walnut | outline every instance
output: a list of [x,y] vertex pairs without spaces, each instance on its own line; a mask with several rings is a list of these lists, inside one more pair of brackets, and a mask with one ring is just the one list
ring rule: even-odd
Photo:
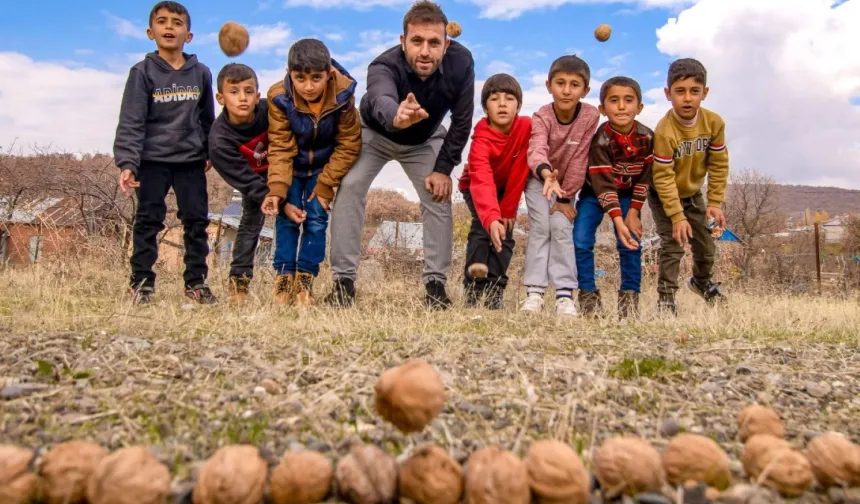
[[155,457],[147,447],[133,446],[120,449],[101,459],[87,482],[87,498],[90,504],[165,504],[170,490],[170,476],[168,468]]
[[469,458],[466,464],[464,492],[465,490],[465,504],[529,504],[531,497],[528,479],[528,474],[524,462],[512,453],[497,446],[490,446],[474,452]]
[[570,446],[562,442],[554,440],[544,440],[535,442],[531,445],[526,455],[525,461],[530,487],[538,503],[552,504],[556,503],[583,504],[587,502],[590,488],[590,476],[581,460]]
[[376,398],[375,403],[377,411],[382,417],[404,433],[420,431],[441,412],[445,400],[444,387],[440,374],[428,363],[422,359],[409,360],[401,365],[384,371],[375,385]]
[[683,433],[676,436],[664,447],[662,454],[662,461],[668,482],[673,485],[680,485],[689,480],[706,483],[708,486],[723,490],[727,489],[731,482],[730,462],[728,456],[718,444],[709,438],[700,435]]
[[281,461],[273,470],[270,477],[270,496],[273,504],[313,504],[323,501],[330,492],[334,469],[332,462],[320,454],[312,451],[295,451],[285,453]]
[[594,457],[595,474],[606,497],[611,499],[623,494],[633,495],[637,493],[660,490],[665,480],[665,475],[660,456],[656,449],[647,441],[638,437],[627,436],[611,438],[602,443]]
[[44,457],[39,468],[43,498],[46,504],[84,504],[86,500],[86,487],[88,479],[102,459],[108,455],[107,451],[96,444],[84,441],[71,441],[55,445]]
[[454,21],[447,22],[446,31],[449,37],[453,38],[457,38],[458,36],[462,34],[462,27],[458,22]]
[[737,418],[739,438],[743,444],[751,437],[757,434],[769,434],[778,438],[785,438],[785,431],[783,425],[777,413],[771,408],[755,404],[746,407],[738,413]]
[[860,447],[852,442],[843,434],[835,432],[829,432],[816,437],[809,442],[806,449],[806,456],[810,463],[816,479],[823,487],[840,486],[860,486]]
[[401,464],[399,472],[399,483],[400,495],[419,504],[459,504],[463,489],[463,474],[460,464],[455,460],[443,449],[438,446],[430,444],[426,444],[417,448],[411,456]]
[[597,40],[601,42],[605,42],[610,38],[611,34],[611,29],[610,25],[606,24],[601,24],[594,30],[594,35]]
[[793,497],[801,495],[811,484],[814,478],[810,463],[800,452],[792,448],[790,444],[783,439],[766,434],[759,434],[751,437],[744,446],[741,461],[748,476],[753,480],[759,480],[762,485],[772,488],[785,497]]
[[38,480],[36,474],[31,471],[30,466],[36,456],[32,450],[12,445],[0,445],[0,502],[7,504],[27,504],[38,495]]
[[249,34],[246,28],[242,25],[233,21],[228,21],[224,23],[219,31],[218,38],[219,46],[227,57],[235,57],[243,53],[247,48],[249,44]]
[[229,445],[218,449],[206,462],[200,472],[193,490],[193,504],[257,504],[263,497],[268,471],[267,463],[260,455],[258,448],[248,445]]
[[395,459],[376,446],[363,444],[356,444],[350,447],[350,452],[338,461],[334,475],[338,494],[341,499],[353,504],[382,504],[391,501],[395,496],[397,491],[398,469]]

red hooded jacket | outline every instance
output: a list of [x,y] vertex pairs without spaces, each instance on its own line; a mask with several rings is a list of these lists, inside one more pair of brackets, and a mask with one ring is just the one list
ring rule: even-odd
[[[488,120],[484,118],[479,121],[475,127],[467,163],[459,181],[459,190],[469,190],[482,225],[488,232],[491,223],[504,218],[515,218],[529,173],[527,154],[531,132],[531,117],[517,116],[508,135],[490,127]],[[501,201],[498,195],[503,190]]]

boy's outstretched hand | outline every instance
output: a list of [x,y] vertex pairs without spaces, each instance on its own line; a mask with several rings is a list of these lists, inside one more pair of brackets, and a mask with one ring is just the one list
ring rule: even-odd
[[135,189],[140,187],[140,182],[136,180],[136,178],[132,171],[127,169],[121,171],[119,178],[119,185],[121,190],[127,197],[131,197],[130,190]]
[[393,127],[397,129],[402,129],[407,128],[429,117],[428,113],[418,102],[413,93],[409,93],[404,101],[400,103],[397,112],[393,121]]
[[265,197],[261,209],[265,215],[274,216],[278,215],[278,207],[280,199],[278,196],[270,195]]
[[312,201],[316,198],[320,204],[325,211],[328,212],[330,211],[330,201],[327,199],[317,195],[316,193],[312,193],[309,199],[308,198],[308,202]]
[[489,234],[492,242],[497,252],[501,252],[502,248],[502,243],[506,236],[506,232],[505,225],[500,221],[493,221],[490,225]]
[[574,207],[571,203],[565,203],[555,202],[550,211],[550,215],[556,212],[560,212],[564,214],[567,219],[572,223],[577,215],[576,209]]
[[552,198],[553,193],[559,198],[563,197],[560,185],[557,179],[558,177],[558,170],[551,170],[544,167],[544,172],[549,172],[543,174],[544,180],[543,190],[542,192],[549,202]]
[[713,218],[715,222],[714,226],[722,229],[726,229],[726,220],[721,208],[709,206],[706,210],[706,222],[708,222]]
[[620,242],[627,248],[631,250],[635,250],[638,248],[638,244],[635,239],[631,235],[631,231],[625,223],[623,218],[619,216],[613,219],[616,231]]
[[673,237],[677,243],[683,247],[685,245],[693,238],[693,232],[688,220],[684,220],[673,224]]
[[300,224],[305,221],[307,216],[307,212],[289,203],[285,207],[285,213],[288,218],[295,223]]
[[629,231],[637,240],[641,240],[643,236],[643,228],[642,223],[639,217],[639,211],[634,208],[629,209],[626,218],[622,221]]

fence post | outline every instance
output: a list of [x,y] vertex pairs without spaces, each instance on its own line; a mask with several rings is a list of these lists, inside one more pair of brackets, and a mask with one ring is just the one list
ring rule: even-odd
[[819,232],[819,222],[815,222],[814,226],[815,246],[816,271],[817,275],[817,279],[818,291],[821,295],[822,284],[821,286],[821,268],[820,255]]
[[395,250],[398,249],[399,239],[399,220],[395,222],[395,233],[394,246]]

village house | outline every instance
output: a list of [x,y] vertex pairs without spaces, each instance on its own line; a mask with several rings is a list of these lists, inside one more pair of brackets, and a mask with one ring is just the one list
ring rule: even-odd
[[76,228],[82,223],[80,213],[74,200],[70,198],[48,197],[14,202],[10,196],[0,196],[0,266],[23,266],[36,263],[45,258],[68,250],[74,246],[80,236],[80,231]]

